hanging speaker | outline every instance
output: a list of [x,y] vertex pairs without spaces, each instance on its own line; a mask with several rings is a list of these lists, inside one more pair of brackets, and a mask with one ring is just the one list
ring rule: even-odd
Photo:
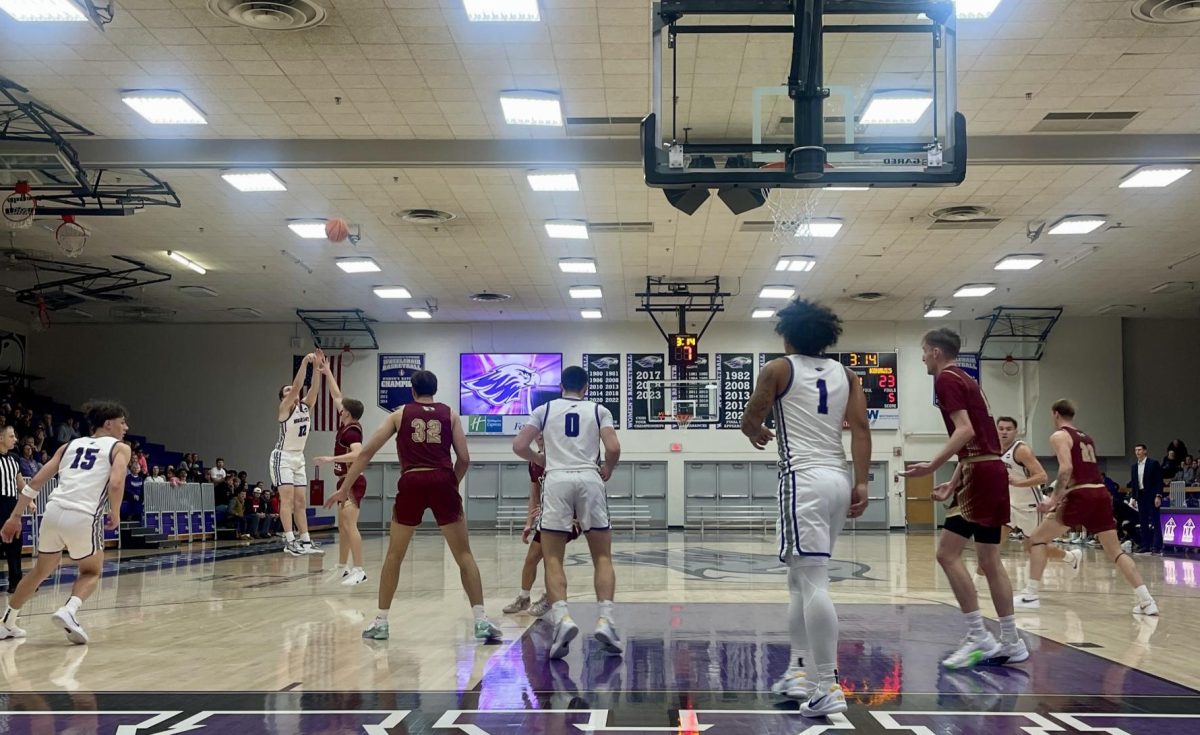
[[664,194],[672,206],[690,216],[694,214],[709,198],[710,194],[707,189],[695,187],[684,189],[664,189]]

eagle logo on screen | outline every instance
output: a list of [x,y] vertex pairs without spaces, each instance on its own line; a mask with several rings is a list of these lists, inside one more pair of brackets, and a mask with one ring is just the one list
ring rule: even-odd
[[510,364],[497,367],[483,375],[463,383],[463,387],[493,407],[502,407],[519,398],[523,391],[533,386],[539,373],[520,365]]

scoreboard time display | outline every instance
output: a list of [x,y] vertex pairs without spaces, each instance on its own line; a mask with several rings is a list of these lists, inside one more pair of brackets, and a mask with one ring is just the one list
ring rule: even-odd
[[669,364],[673,366],[687,367],[692,365],[697,361],[699,335],[691,333],[675,333],[669,335]]
[[869,417],[872,429],[899,429],[897,352],[843,352],[825,355],[832,359],[837,359],[860,378],[866,397]]

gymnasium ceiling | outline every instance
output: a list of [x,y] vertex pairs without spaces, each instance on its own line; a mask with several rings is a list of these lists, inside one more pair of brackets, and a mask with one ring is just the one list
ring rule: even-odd
[[[644,320],[633,308],[646,276],[703,277],[719,274],[733,297],[725,321],[750,317],[764,284],[784,283],[834,304],[849,319],[918,318],[929,298],[955,309],[951,318],[969,318],[1000,305],[1064,305],[1071,316],[1094,316],[1108,304],[1129,304],[1132,316],[1198,316],[1196,291],[1151,294],[1159,283],[1200,281],[1200,172],[1163,189],[1117,189],[1117,183],[1139,163],[1200,160],[1200,23],[1154,24],[1133,19],[1130,0],[1003,0],[991,19],[960,23],[960,109],[967,115],[974,159],[963,187],[822,194],[816,214],[846,220],[835,239],[781,245],[766,232],[742,232],[745,223],[770,219],[766,207],[735,218],[715,197],[689,218],[640,181],[635,126],[524,128],[505,124],[497,100],[503,88],[558,89],[568,117],[641,117],[649,108],[648,0],[542,0],[540,24],[469,23],[459,0],[319,0],[330,12],[324,26],[291,33],[254,31],[214,18],[201,0],[118,0],[115,21],[102,32],[85,23],[18,23],[0,12],[0,73],[29,88],[31,95],[97,133],[77,145],[84,163],[145,165],[180,192],[182,209],[151,208],[133,217],[86,220],[93,233],[82,260],[103,265],[110,254],[126,255],[171,272],[175,279],[137,293],[138,303],[172,309],[177,321],[232,321],[228,308],[254,308],[265,321],[293,321],[295,308],[361,308],[382,321],[407,320],[404,310],[436,298],[436,321],[507,319],[578,321],[580,306],[601,306],[607,319]],[[760,60],[787,63],[780,48],[728,35],[701,43],[684,60],[689,112],[709,134],[744,136],[734,99],[751,85],[779,83]],[[179,89],[207,113],[207,126],[151,126],[120,101],[120,89]],[[879,74],[903,62],[903,46],[847,44],[831,48],[831,83]],[[1031,133],[1047,112],[1126,111],[1139,113],[1121,131],[1102,133]],[[284,226],[287,218],[339,216],[362,226],[358,247],[297,238]],[[269,162],[289,189],[278,193],[238,193],[219,177],[222,166]],[[652,223],[652,232],[593,233],[588,241],[550,240],[541,225],[554,217],[606,223]],[[1107,215],[1108,227],[1085,236],[1044,236],[1030,246],[1026,223],[1085,213]],[[989,229],[930,230],[930,210],[963,203],[988,207],[999,222]],[[580,193],[534,193],[524,178],[530,166],[568,163],[579,173]],[[404,223],[394,213],[410,208],[438,208],[458,216],[438,229]],[[779,254],[817,255],[815,271],[781,277],[772,272]],[[1046,262],[1030,272],[993,272],[1001,256],[1041,252]],[[373,256],[383,273],[348,276],[334,266],[335,256]],[[17,248],[57,252],[51,232],[40,224],[16,236]],[[595,257],[600,271],[595,277],[561,274],[556,261],[567,256]],[[959,284],[996,283],[995,293],[975,300],[950,297]],[[165,250],[179,250],[210,270],[200,277],[166,259]],[[370,286],[407,285],[412,301],[381,301]],[[569,285],[601,284],[601,301],[572,300]],[[467,296],[481,289],[513,295],[505,304],[477,304]],[[16,289],[31,283],[31,273],[5,269],[0,284]],[[92,321],[109,321],[108,304],[83,304]],[[182,285],[205,285],[218,296],[198,299],[179,290]],[[28,319],[28,308],[0,302],[0,315]],[[888,295],[876,304],[848,299],[870,290]],[[55,320],[88,321],[65,310]]]

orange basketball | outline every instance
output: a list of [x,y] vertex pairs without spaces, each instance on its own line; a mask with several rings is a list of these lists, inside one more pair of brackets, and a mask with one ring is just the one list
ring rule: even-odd
[[332,218],[327,221],[325,227],[326,236],[329,241],[336,242],[343,242],[348,238],[350,233],[348,224],[343,218]]

